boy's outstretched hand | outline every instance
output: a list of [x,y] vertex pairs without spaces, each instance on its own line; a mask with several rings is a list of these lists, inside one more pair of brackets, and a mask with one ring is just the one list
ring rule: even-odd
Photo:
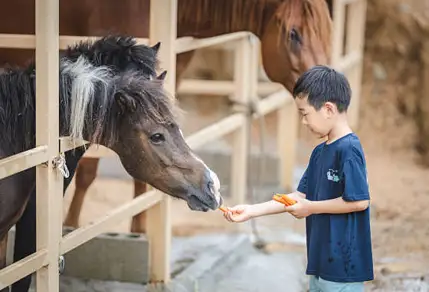
[[228,207],[228,211],[223,213],[223,215],[228,221],[233,222],[243,222],[248,220],[252,218],[252,205],[239,205],[232,207]]

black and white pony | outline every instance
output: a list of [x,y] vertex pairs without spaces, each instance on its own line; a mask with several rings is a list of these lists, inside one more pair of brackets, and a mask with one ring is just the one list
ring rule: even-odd
[[[158,63],[157,54],[160,44],[151,47],[137,44],[134,38],[127,36],[106,36],[94,42],[82,42],[66,50],[60,57],[60,74],[59,78],[60,96],[60,135],[83,140],[108,147],[117,153],[126,171],[135,179],[143,181],[172,196],[186,201],[191,210],[204,211],[217,209],[222,202],[219,192],[219,181],[216,175],[194,154],[186,143],[176,121],[176,107],[173,101],[163,89],[163,80],[165,72],[157,78],[156,71]],[[35,147],[35,65],[33,64],[24,69],[8,69],[0,75],[0,159],[4,158]],[[19,260],[35,252],[35,215],[35,167],[0,180],[0,269],[5,266],[7,234],[10,228],[16,224],[16,234],[14,260]],[[71,175],[65,179],[64,190],[69,185],[79,160],[85,152],[86,147],[80,147],[66,153],[66,161]],[[12,291],[28,291],[31,279],[29,276],[13,284]]]

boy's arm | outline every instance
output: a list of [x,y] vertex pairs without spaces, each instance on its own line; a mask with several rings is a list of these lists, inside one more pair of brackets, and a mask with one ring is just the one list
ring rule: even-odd
[[369,206],[369,200],[351,201],[345,201],[341,196],[335,199],[319,201],[310,201],[303,198],[295,197],[297,203],[291,206],[285,207],[285,211],[291,213],[295,217],[299,219],[304,218],[313,214],[340,214],[363,211]]
[[321,214],[325,213],[336,214],[356,212],[362,211],[366,209],[369,205],[369,200],[351,201],[346,201],[341,197],[329,200],[308,202],[310,203],[310,212],[313,214]]
[[[268,215],[276,214],[286,212],[286,206],[283,204],[273,200],[271,200],[266,202],[258,204],[251,205],[250,209],[251,217],[258,217]],[[292,198],[297,198],[295,197],[305,198],[305,194],[299,192],[295,192],[287,195],[291,197]]]
[[[274,200],[271,200],[266,202],[257,204],[249,205],[240,205],[229,208],[228,207],[229,211],[224,213],[225,218],[229,221],[234,222],[243,222],[249,219],[262,216],[275,214],[282,213],[288,211],[285,205]],[[307,169],[300,181],[299,186],[297,191],[287,195],[296,200],[302,199],[306,196],[304,193],[307,189]]]

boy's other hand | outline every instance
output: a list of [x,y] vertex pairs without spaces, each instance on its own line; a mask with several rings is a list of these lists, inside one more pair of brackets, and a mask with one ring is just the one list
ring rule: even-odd
[[293,199],[297,201],[297,203],[293,205],[285,207],[286,212],[288,212],[294,216],[295,218],[300,219],[304,218],[312,214],[311,205],[311,201],[308,200],[300,196],[296,195],[297,196],[292,196]]
[[243,222],[248,220],[252,218],[252,206],[250,205],[239,205],[232,207],[228,207],[228,211],[223,214],[226,219],[231,222]]

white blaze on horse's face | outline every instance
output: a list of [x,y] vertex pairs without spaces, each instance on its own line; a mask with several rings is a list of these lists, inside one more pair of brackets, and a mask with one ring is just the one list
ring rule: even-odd
[[[213,182],[213,185],[210,185],[209,187],[216,200],[219,205],[223,202],[221,202],[220,186],[220,182],[218,176],[197,156],[192,152],[191,151],[192,156],[197,160],[201,162],[204,166],[209,174],[210,177]],[[181,129],[179,129],[179,131],[184,140],[185,140],[185,138]]]

